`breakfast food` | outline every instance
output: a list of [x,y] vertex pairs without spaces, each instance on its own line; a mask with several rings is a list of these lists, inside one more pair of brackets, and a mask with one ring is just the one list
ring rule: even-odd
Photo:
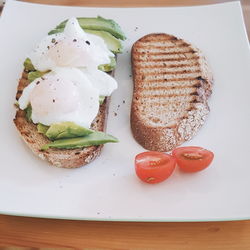
[[126,39],[118,24],[111,20],[98,17],[96,18],[72,18],[60,24],[46,36],[28,56],[24,63],[24,70],[17,89],[16,100],[17,111],[14,122],[21,136],[33,152],[41,158],[46,160],[57,167],[74,168],[87,164],[99,155],[104,143],[119,141],[114,137],[105,133],[104,134],[110,96],[117,87],[117,81],[112,77],[116,63],[116,54],[122,52],[121,39]]
[[163,33],[145,35],[133,45],[131,58],[132,64],[134,87],[131,111],[131,128],[134,137],[145,149],[159,151],[169,151],[186,141],[191,139],[198,131],[203,124],[209,112],[208,99],[212,91],[212,75],[207,62],[201,51],[189,43],[174,36]]
[[174,149],[172,153],[172,154],[176,160],[177,164],[182,171],[191,173],[194,172],[200,171],[206,168],[210,165],[214,158],[214,153],[209,150],[205,149],[201,147],[193,146],[187,146],[185,147],[179,147]]
[[176,166],[176,161],[174,157],[172,155],[161,152],[151,151],[147,151],[136,155],[135,160],[135,168],[136,174],[138,177],[140,179],[144,182],[151,184],[159,183],[165,180],[171,176]]
[[185,147],[178,147],[173,150],[171,154],[165,153],[164,152],[150,151],[143,152],[136,155],[134,163],[135,167],[135,172],[138,178],[144,182],[150,184],[154,184],[162,182],[169,178],[173,173],[177,165],[182,172],[190,173],[194,173],[206,169],[212,162],[214,158],[214,154],[212,151],[205,149],[201,147],[193,146],[187,146]]

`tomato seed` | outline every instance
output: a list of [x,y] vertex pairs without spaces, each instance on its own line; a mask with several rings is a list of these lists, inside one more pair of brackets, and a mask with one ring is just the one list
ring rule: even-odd
[[198,160],[203,158],[201,154],[195,153],[184,153],[183,156],[188,159],[194,160]]
[[155,178],[153,177],[148,177],[147,180],[147,182],[150,182],[155,180]]
[[151,166],[156,166],[157,164],[158,163],[154,161],[150,161],[149,164]]

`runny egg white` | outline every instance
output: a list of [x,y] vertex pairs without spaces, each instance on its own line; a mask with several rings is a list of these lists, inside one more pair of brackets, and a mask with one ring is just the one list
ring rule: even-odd
[[86,69],[81,69],[82,73],[90,80],[93,86],[94,87],[98,89],[99,91],[100,96],[110,96],[112,93],[117,87],[117,83],[115,79],[106,73],[100,70]]
[[107,47],[103,39],[95,35],[86,33],[81,28],[76,18],[72,18],[67,21],[64,32],[51,35],[49,35],[42,40],[37,46],[28,56],[31,60],[34,66],[37,70],[42,71],[52,70],[56,67],[78,67],[97,68],[101,64],[110,64],[110,57],[114,57],[114,55]]
[[[64,74],[67,70],[67,77],[60,73],[60,69],[58,72],[51,72],[40,78],[38,78],[28,85],[24,90],[22,95],[19,100],[19,105],[21,109],[25,109],[28,105],[30,103],[32,110],[31,118],[34,123],[41,123],[48,126],[54,123],[70,121],[84,127],[89,127],[97,114],[99,109],[99,93],[98,89],[94,88],[89,80],[82,74],[80,70],[73,68],[66,68]],[[79,78],[76,77],[78,74]]]
[[63,33],[48,36],[42,40],[36,49],[31,53],[29,57],[36,70],[43,71],[49,70],[50,72],[36,79],[25,88],[18,102],[20,109],[24,109],[30,104],[32,108],[32,113],[31,118],[34,123],[41,123],[48,126],[55,123],[70,121],[84,127],[90,127],[99,110],[99,96],[109,96],[117,87],[117,83],[114,78],[104,72],[98,70],[98,65],[103,64],[110,63],[110,56],[114,56],[108,49],[104,41],[100,38],[94,35],[86,34],[81,28],[75,18],[71,18],[67,23]]

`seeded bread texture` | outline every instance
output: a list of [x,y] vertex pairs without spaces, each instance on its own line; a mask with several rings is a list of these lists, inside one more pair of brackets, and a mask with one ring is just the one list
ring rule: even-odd
[[208,99],[212,92],[213,77],[207,62],[201,51],[189,43],[174,36],[163,33],[155,33],[144,36],[135,43],[132,48],[131,58],[134,84],[132,104],[131,107],[131,127],[133,135],[137,142],[142,145],[145,149],[165,152],[169,151],[193,137],[204,123],[209,112]]
[[[41,159],[46,160],[51,164],[57,167],[68,168],[75,168],[80,167],[89,163],[95,159],[101,152],[103,145],[93,146],[88,147],[84,148],[72,149],[57,149],[51,148],[45,151],[40,150],[41,146],[50,142],[48,138],[42,134],[38,133],[36,125],[26,119],[25,110],[17,109],[16,115],[14,121],[16,127],[25,143],[27,144],[34,154],[41,158]],[[106,123],[108,112],[109,101],[109,97],[106,97],[103,104],[100,107],[99,112],[92,124],[91,129],[99,131],[105,131],[106,127]],[[19,82],[17,90],[16,99],[18,100],[21,95],[23,90],[29,83],[27,77],[28,73],[23,71],[22,77]]]

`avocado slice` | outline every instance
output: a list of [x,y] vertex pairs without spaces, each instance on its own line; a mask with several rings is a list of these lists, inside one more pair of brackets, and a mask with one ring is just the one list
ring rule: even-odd
[[123,49],[121,41],[119,40],[109,33],[110,32],[96,30],[84,29],[85,32],[91,34],[98,36],[102,38],[106,44],[109,50],[113,52],[114,53],[121,53]]
[[100,105],[103,104],[104,100],[105,100],[105,96],[99,96],[99,103]]
[[24,69],[29,72],[28,74],[28,78],[29,82],[31,82],[35,80],[35,79],[40,77],[49,72],[50,71],[42,72],[35,70],[35,69],[30,59],[28,58],[26,58],[23,64],[24,65]]
[[50,127],[43,124],[39,123],[38,122],[37,127],[38,133],[44,134],[45,135],[47,131],[49,128]]
[[94,131],[87,128],[82,127],[78,125],[73,122],[62,122],[60,123],[56,123],[51,125],[48,129],[45,134],[50,140],[54,140],[66,138],[71,138],[85,136],[90,134],[94,132]]
[[[93,34],[102,38],[106,44],[109,50],[116,54],[117,53],[121,53],[123,49],[123,47],[121,41],[109,33],[110,32],[95,30],[85,29],[83,30],[87,33]],[[61,29],[54,29],[53,31],[49,32],[49,34],[53,34],[63,32],[64,28],[59,28]]]
[[24,109],[26,115],[26,119],[31,122],[32,121],[31,117],[32,113],[32,108],[30,104],[27,106],[28,107]]
[[54,140],[56,141],[43,145],[40,150],[46,150],[50,148],[57,148],[70,149],[81,148],[91,146],[104,144],[110,142],[114,142],[112,143],[118,142],[118,139],[112,136],[102,132],[98,131],[94,131],[94,132],[86,136],[73,138]]
[[116,65],[116,61],[114,57],[110,57],[110,63],[108,64],[102,64],[98,66],[98,69],[105,72],[109,72],[113,70],[114,68],[115,70]]
[[[102,18],[101,16],[96,17],[98,18],[93,18],[83,17],[77,18],[78,21],[80,25],[83,29],[96,30],[100,31],[104,31],[108,32],[115,37],[122,40],[125,40],[126,38],[125,34],[123,32],[120,27],[114,20]],[[55,33],[59,33],[56,30],[64,29],[65,25],[68,20],[66,20],[61,23],[53,30],[48,33],[50,35]]]
[[34,71],[35,69],[30,59],[28,58],[27,57],[23,64],[26,71]]
[[[103,71],[105,72],[109,72],[116,68],[116,61],[114,57],[110,57],[110,63],[108,64],[103,64],[98,66],[98,69]],[[28,73],[28,78],[29,82],[31,82],[49,72],[49,71],[44,72],[38,71],[34,69]],[[28,61],[30,61],[25,68],[26,71],[30,71],[27,69],[32,67],[34,68],[30,60]],[[28,58],[24,61],[26,62]]]
[[29,82],[31,82],[38,78],[43,76],[45,74],[49,72],[32,71],[28,73],[28,78]]

